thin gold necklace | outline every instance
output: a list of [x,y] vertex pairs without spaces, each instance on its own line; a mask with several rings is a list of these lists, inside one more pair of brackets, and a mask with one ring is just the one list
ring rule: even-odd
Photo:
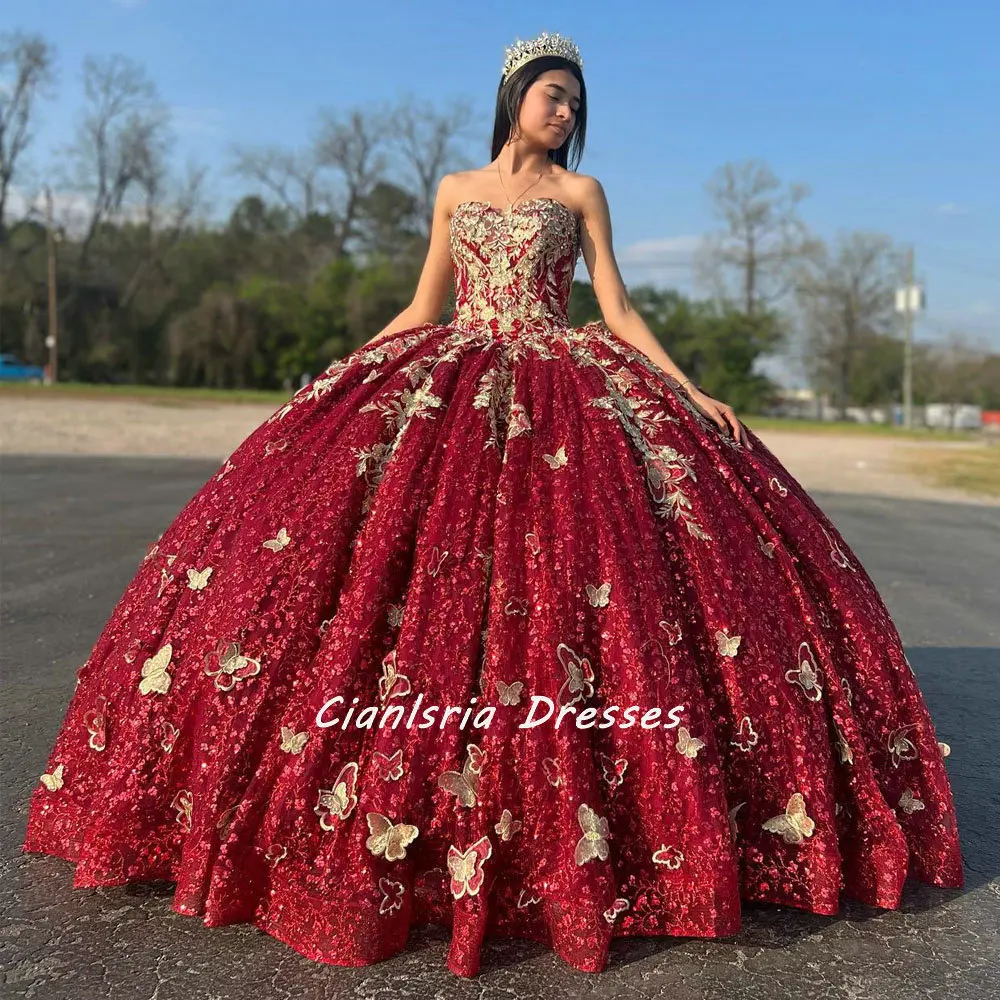
[[[509,199],[502,177],[499,164],[499,160],[496,161],[498,176],[507,204],[507,208],[503,210],[508,214],[516,204]],[[537,178],[522,191],[518,198],[519,201],[527,191],[531,189],[534,185],[538,183],[545,174],[544,172],[540,172]]]

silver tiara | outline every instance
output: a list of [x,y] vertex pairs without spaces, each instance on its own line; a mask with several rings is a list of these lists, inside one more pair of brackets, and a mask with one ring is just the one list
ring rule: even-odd
[[513,45],[507,47],[505,51],[505,60],[502,79],[502,83],[516,70],[528,62],[537,58],[549,55],[559,56],[574,63],[582,70],[583,62],[577,45],[570,38],[554,33],[543,32],[535,38],[525,41],[518,38]]

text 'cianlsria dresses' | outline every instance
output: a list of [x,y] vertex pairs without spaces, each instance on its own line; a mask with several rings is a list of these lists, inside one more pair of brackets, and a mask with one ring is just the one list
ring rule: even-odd
[[411,927],[431,922],[452,928],[447,967],[462,976],[477,974],[484,935],[533,938],[582,971],[604,970],[613,937],[653,935],[726,936],[739,930],[742,898],[834,915],[841,896],[896,909],[906,876],[954,888],[964,879],[952,795],[936,732],[888,612],[864,568],[827,517],[751,430],[749,450],[721,431],[695,407],[680,385],[600,321],[571,328],[566,308],[580,248],[579,218],[559,200],[538,197],[506,209],[466,200],[452,213],[450,237],[457,292],[453,322],[400,330],[335,362],[250,434],[150,547],[83,667],[48,763],[32,798],[24,848],[75,862],[74,886],[104,886],[151,879],[176,880],[172,906],[213,926],[248,921],[316,961],[361,967],[401,952]]

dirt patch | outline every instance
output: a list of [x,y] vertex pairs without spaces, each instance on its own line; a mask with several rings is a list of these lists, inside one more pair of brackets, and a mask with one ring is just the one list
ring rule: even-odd
[[[0,399],[0,454],[72,454],[198,457],[222,462],[243,439],[273,413],[280,404],[206,404],[171,407],[146,402],[64,398],[33,399],[14,395]],[[758,434],[807,490],[881,495],[917,499],[1000,505],[1000,498],[928,481],[912,472],[925,443],[855,435],[814,434],[763,429]],[[934,451],[947,454],[983,446],[963,443],[936,444]]]

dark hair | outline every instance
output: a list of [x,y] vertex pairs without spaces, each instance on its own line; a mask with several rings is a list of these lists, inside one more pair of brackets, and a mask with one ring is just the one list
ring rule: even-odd
[[[585,141],[587,109],[586,89],[581,69],[577,64],[560,56],[548,55],[533,59],[515,71],[506,81],[502,81],[498,89],[491,153],[491,160],[496,158],[510,137],[512,128],[516,122],[527,90],[542,73],[554,69],[566,69],[574,75],[580,84],[580,105],[575,117],[573,128],[566,140],[557,148],[548,151],[548,157],[561,167],[575,170],[581,159]],[[569,166],[571,158],[574,165]]]

